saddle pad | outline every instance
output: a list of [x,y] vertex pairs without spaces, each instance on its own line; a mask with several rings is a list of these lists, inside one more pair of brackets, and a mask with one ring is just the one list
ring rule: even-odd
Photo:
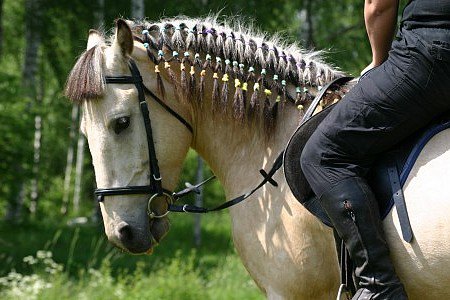
[[304,175],[300,165],[300,157],[306,143],[315,130],[332,109],[335,105],[332,105],[316,114],[299,126],[291,137],[284,151],[283,168],[287,182],[292,192],[299,202],[300,201],[303,205],[312,195],[312,190]]
[[392,186],[389,181],[388,168],[395,165],[399,173],[400,185],[403,187],[418,157],[428,142],[437,134],[445,130],[450,128],[450,119],[447,115],[446,117],[428,126],[392,149],[376,162],[368,176],[368,181],[373,190],[379,205],[380,215],[383,220],[390,212],[394,204]]
[[[450,128],[450,116],[446,115],[445,117],[441,117],[431,124],[400,143],[387,152],[380,155],[380,159],[376,161],[367,178],[369,184],[372,188],[378,202],[381,218],[383,219],[388,215],[394,204],[392,188],[388,173],[388,168],[394,165],[399,171],[400,183],[402,187],[406,181],[411,170],[420,153],[431,138],[438,133],[449,128]],[[331,224],[314,195],[309,184],[303,174],[300,164],[300,156],[307,141],[322,120],[326,117],[334,106],[330,106],[312,117],[302,125],[298,127],[290,139],[285,150],[283,164],[283,169],[287,183],[296,199],[325,224],[331,227]]]

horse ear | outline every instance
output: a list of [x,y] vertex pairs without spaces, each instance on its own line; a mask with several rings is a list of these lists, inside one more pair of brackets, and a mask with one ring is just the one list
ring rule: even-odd
[[131,54],[133,50],[133,36],[130,28],[126,22],[126,21],[122,19],[118,19],[116,22],[116,32],[114,41],[114,45],[120,49],[123,56],[126,56]]
[[88,31],[90,32],[89,33],[87,45],[87,50],[91,49],[93,47],[98,45],[102,43],[104,43],[104,38],[102,34],[99,31],[92,29]]

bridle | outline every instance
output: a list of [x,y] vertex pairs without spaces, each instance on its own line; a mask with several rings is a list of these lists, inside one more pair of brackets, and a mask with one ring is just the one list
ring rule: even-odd
[[[185,189],[175,193],[163,188],[162,181],[156,156],[148,107],[145,96],[147,94],[187,128],[193,135],[193,128],[186,120],[167,105],[144,85],[138,68],[134,61],[130,58],[129,63],[129,68],[131,72],[131,76],[105,76],[105,84],[134,84],[138,92],[139,105],[144,122],[147,140],[149,159],[150,181],[149,185],[106,188],[95,189],[94,193],[98,202],[104,202],[105,196],[126,195],[151,194],[147,206],[147,213],[150,219],[165,217],[169,212],[192,213],[205,213],[222,210],[235,205],[250,197],[257,190],[268,182],[277,187],[277,183],[271,178],[281,166],[282,155],[279,155],[270,171],[266,173],[263,169],[259,171],[264,178],[254,189],[240,196],[225,202],[218,206],[213,208],[205,208],[187,204],[181,205],[174,205],[175,201],[192,193],[199,193],[199,187],[216,177],[212,176],[204,181],[194,185],[190,185]],[[160,197],[166,197],[168,206],[167,211],[162,214],[158,214],[153,211],[151,205],[153,201]]]
[[172,109],[145,86],[138,68],[134,61],[130,58],[129,63],[129,68],[131,72],[131,76],[105,76],[105,84],[134,84],[138,92],[139,107],[143,118],[147,139],[149,163],[150,177],[150,181],[149,185],[104,188],[96,189],[94,192],[97,198],[98,202],[104,202],[105,196],[126,195],[151,194],[147,206],[147,213],[151,219],[164,217],[169,213],[169,209],[164,213],[159,215],[152,211],[151,205],[154,200],[160,197],[167,197],[169,206],[175,201],[174,197],[174,193],[163,188],[158,162],[156,155],[149,111],[145,96],[147,94],[173,116],[178,120],[193,134],[193,128],[186,120]]
[[[278,186],[277,182],[272,178],[282,165],[284,150],[279,154],[268,172],[262,169],[259,171],[263,179],[258,185],[248,192],[225,202],[218,206],[213,208],[205,208],[187,204],[181,205],[174,205],[175,201],[193,192],[199,193],[199,187],[208,182],[216,176],[213,176],[195,185],[190,185],[185,189],[175,193],[163,188],[157,159],[154,144],[148,106],[146,101],[145,94],[149,96],[180,122],[193,134],[194,132],[192,127],[186,120],[167,105],[144,85],[139,70],[134,61],[130,58],[129,63],[129,68],[131,72],[131,76],[105,76],[105,84],[134,84],[138,92],[138,96],[139,104],[145,127],[148,147],[149,159],[150,181],[149,185],[106,188],[95,189],[94,193],[97,198],[98,202],[104,202],[105,196],[126,195],[151,194],[147,206],[147,213],[150,219],[166,217],[169,212],[201,213],[205,213],[222,210],[238,204],[248,198],[260,188],[268,183],[276,187]],[[331,82],[318,93],[305,114],[301,122],[302,123],[311,117],[315,109],[326,92],[333,85],[342,85],[352,79],[351,77],[340,77]],[[153,211],[151,205],[153,201],[161,197],[166,197],[168,206],[166,213],[158,214]]]

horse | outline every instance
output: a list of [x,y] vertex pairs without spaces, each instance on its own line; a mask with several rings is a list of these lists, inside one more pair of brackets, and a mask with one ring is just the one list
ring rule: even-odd
[[[176,186],[182,165],[189,148],[195,149],[209,165],[221,183],[228,199],[244,194],[260,182],[259,170],[269,168],[282,150],[320,87],[344,73],[322,61],[321,52],[307,52],[298,47],[261,34],[243,24],[221,24],[213,17],[194,19],[181,17],[154,22],[118,20],[113,34],[109,39],[96,30],[90,30],[86,51],[79,57],[68,78],[65,93],[73,101],[82,106],[81,130],[87,139],[92,158],[105,231],[109,241],[123,250],[136,254],[150,253],[169,231],[167,208],[171,193]],[[334,299],[340,283],[340,273],[332,229],[326,226],[300,205],[291,192],[282,173],[272,175],[278,186],[266,184],[245,201],[229,209],[232,221],[232,235],[237,252],[249,274],[268,299]],[[446,130],[433,137],[421,153],[404,186],[404,191],[415,239],[410,243],[402,241],[395,206],[384,220],[383,224],[396,271],[404,284],[410,299],[450,299],[450,274],[450,205],[447,179],[450,171],[450,131]]]

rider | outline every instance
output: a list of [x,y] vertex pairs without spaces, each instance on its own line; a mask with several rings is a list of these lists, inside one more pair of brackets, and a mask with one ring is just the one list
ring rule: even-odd
[[441,113],[450,110],[450,0],[410,0],[404,10],[400,26],[393,41],[399,0],[365,0],[364,17],[373,56],[371,64],[365,68],[359,82],[335,107],[318,127],[305,146],[301,158],[302,169],[321,205],[328,215],[335,229],[344,242],[354,263],[358,289],[353,299],[407,299],[407,295],[392,265],[379,214],[376,200],[365,179],[367,172],[377,155],[386,150],[416,130],[424,126]]

